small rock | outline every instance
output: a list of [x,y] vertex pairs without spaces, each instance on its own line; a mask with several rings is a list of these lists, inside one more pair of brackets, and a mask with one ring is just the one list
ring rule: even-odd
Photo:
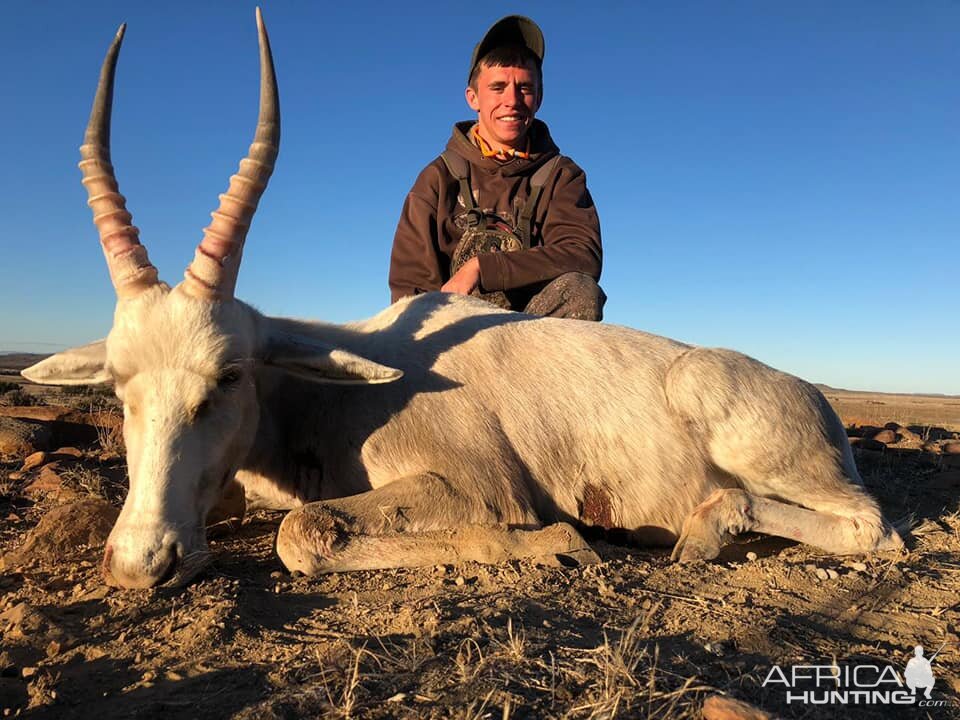
[[83,595],[80,599],[85,601],[90,600],[99,600],[103,599],[112,592],[112,588],[109,586],[104,584],[95,587]]
[[896,443],[898,440],[898,435],[893,429],[883,429],[874,436],[873,441],[888,444]]
[[851,569],[857,572],[867,572],[867,564],[860,562],[853,562],[848,565]]
[[145,671],[142,676],[142,681],[149,682],[153,681],[156,677],[156,673],[152,671]]
[[48,455],[45,451],[38,451],[27,456],[24,460],[23,466],[21,468],[21,472],[26,472],[36,468],[42,465],[47,461]]
[[822,568],[817,568],[815,572],[816,576],[822,580],[826,580],[830,578],[826,570]]
[[813,564],[805,564],[804,566],[804,570],[810,573],[816,573],[817,569],[817,567]]
[[85,455],[79,448],[68,446],[55,450],[52,454],[66,457],[81,458]]
[[50,429],[41,423],[31,422],[11,417],[0,417],[0,456],[6,456],[17,458],[26,456],[47,448],[50,440]]
[[389,591],[393,589],[394,589],[394,585],[392,583],[388,582],[384,582],[381,587],[382,592],[383,591]]
[[276,579],[278,579],[283,577],[283,573],[280,571],[274,571],[270,573],[270,577]]
[[102,499],[85,498],[74,502],[56,506],[50,510],[28,534],[24,543],[21,547],[6,554],[0,561],[0,565],[7,567],[37,559],[52,563],[61,562],[64,554],[82,545],[102,545],[106,540],[119,514],[119,510]]
[[751,552],[746,553],[746,556],[745,556],[747,560],[752,562],[757,560],[758,556],[755,552],[749,551]]
[[52,658],[59,654],[62,648],[61,643],[56,641],[52,641],[47,645],[46,653],[48,658]]
[[24,488],[24,494],[32,496],[46,495],[58,499],[69,499],[77,496],[76,492],[63,485],[62,479],[59,474],[62,469],[59,462],[52,462],[42,466],[37,479]]
[[730,650],[726,643],[720,642],[708,642],[703,645],[705,651],[717,657],[722,657],[728,654]]
[[455,580],[455,585],[460,586],[464,586],[466,582],[464,576],[460,575],[458,575]]
[[947,442],[941,446],[941,452],[945,455],[960,455],[960,442]]
[[27,679],[36,675],[39,669],[35,667],[24,667],[21,672],[22,678]]
[[25,602],[21,602],[8,609],[0,614],[0,623],[7,623],[13,625],[18,625],[23,623],[25,618],[33,611],[33,608]]
[[839,578],[839,574],[836,570],[832,569],[827,569],[826,572],[829,579],[834,579],[834,580]]
[[902,440],[907,441],[913,443],[917,443],[922,442],[921,436],[905,427],[900,427],[895,430],[900,435]]

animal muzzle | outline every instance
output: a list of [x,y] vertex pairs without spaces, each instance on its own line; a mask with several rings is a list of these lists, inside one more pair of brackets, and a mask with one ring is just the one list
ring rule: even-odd
[[157,528],[152,533],[141,527],[129,526],[124,529],[119,526],[114,528],[106,547],[102,565],[103,578],[108,585],[132,589],[153,587],[161,585],[184,585],[206,565],[209,555],[204,538],[191,537],[188,541],[174,531]]

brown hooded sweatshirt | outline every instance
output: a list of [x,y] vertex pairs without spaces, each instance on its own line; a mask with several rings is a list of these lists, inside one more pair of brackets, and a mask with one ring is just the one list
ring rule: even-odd
[[[542,284],[568,272],[580,272],[599,280],[603,258],[598,215],[586,184],[585,172],[570,159],[562,156],[546,181],[535,212],[530,250],[479,255],[482,291],[512,290],[529,286],[531,296]],[[393,245],[389,277],[392,302],[406,296],[439,289],[449,278],[450,259],[467,225],[466,211],[459,199],[459,184],[439,156],[420,173],[404,204]],[[543,122],[535,119],[530,131],[530,157],[500,161],[484,157],[470,138],[473,121],[456,123],[446,149],[465,157],[470,165],[470,186],[479,209],[516,231],[520,213],[530,193],[531,177],[539,167],[560,153]]]

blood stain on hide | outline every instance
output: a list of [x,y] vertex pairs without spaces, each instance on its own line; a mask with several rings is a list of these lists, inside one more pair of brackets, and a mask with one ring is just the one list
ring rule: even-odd
[[592,483],[588,483],[584,485],[580,516],[581,520],[591,525],[603,528],[608,530],[614,527],[610,494],[606,489]]

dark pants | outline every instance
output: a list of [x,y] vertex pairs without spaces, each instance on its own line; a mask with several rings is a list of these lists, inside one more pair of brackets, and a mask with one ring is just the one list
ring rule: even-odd
[[523,309],[525,313],[551,317],[597,321],[601,321],[603,316],[602,311],[607,298],[597,282],[591,276],[581,273],[571,272],[560,276],[544,286],[528,301]]

